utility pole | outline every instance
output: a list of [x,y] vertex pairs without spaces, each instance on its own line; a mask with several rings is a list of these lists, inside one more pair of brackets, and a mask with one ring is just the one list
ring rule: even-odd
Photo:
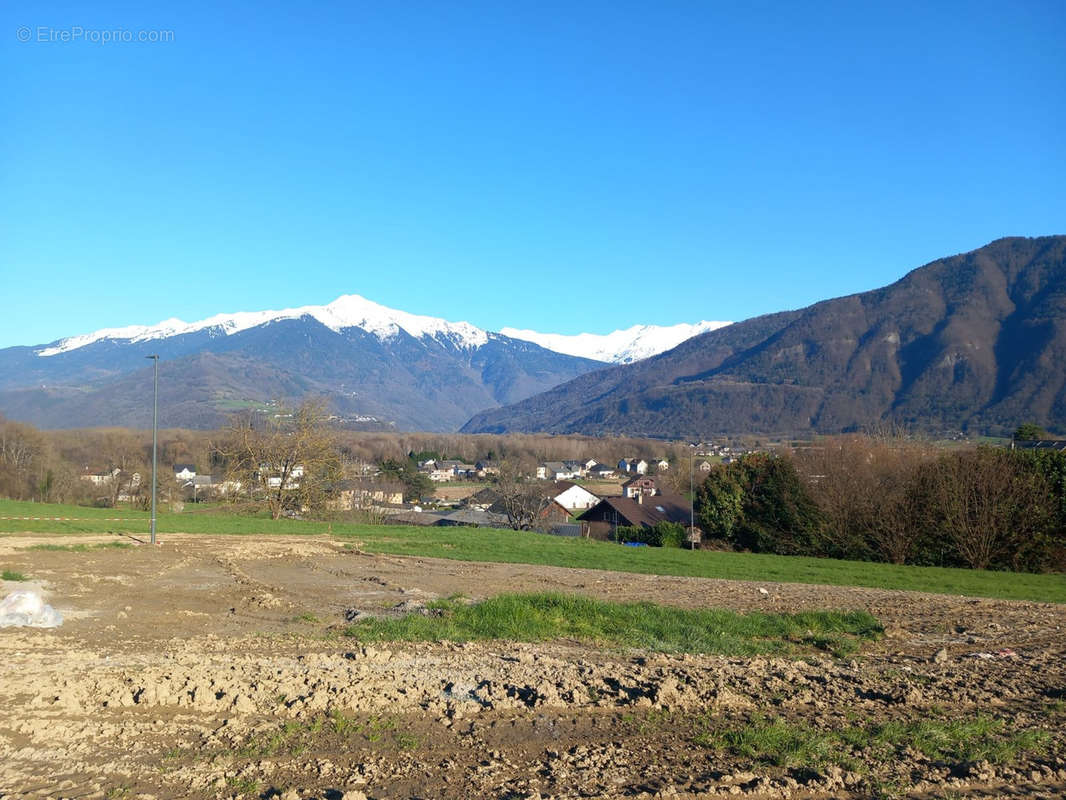
[[153,426],[152,473],[152,488],[150,534],[150,541],[152,545],[156,545],[157,515],[157,456],[158,434],[158,369],[159,357],[157,353],[145,357],[154,361]]

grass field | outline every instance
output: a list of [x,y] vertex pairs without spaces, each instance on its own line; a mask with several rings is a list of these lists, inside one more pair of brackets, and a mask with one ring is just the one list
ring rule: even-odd
[[[157,528],[161,536],[172,533],[252,535],[330,535],[364,551],[462,560],[600,569],[626,572],[756,581],[859,586],[984,597],[1066,603],[1066,576],[1059,574],[1030,574],[933,567],[917,567],[839,560],[741,553],[622,547],[613,544],[519,532],[485,529],[379,526],[288,520],[192,510],[181,513],[160,512]],[[77,517],[75,521],[0,519],[0,532],[79,533],[121,533],[142,536],[148,532],[149,516],[146,512],[51,505],[0,500],[0,517]]]
[[842,657],[857,650],[862,639],[876,639],[883,629],[876,619],[865,611],[820,611],[795,614],[765,613],[740,614],[724,610],[687,610],[646,603],[614,603],[555,593],[501,595],[471,605],[456,598],[429,603],[430,616],[412,614],[396,619],[370,619],[357,622],[346,629],[345,634],[364,642],[387,641],[465,641],[483,639],[534,642],[563,638],[670,653],[713,653],[734,656],[795,653],[800,650],[822,649]]

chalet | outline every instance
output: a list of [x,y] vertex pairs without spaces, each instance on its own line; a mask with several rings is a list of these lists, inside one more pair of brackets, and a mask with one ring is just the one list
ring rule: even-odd
[[687,500],[679,495],[665,493],[651,496],[638,495],[634,498],[626,497],[606,497],[579,517],[581,521],[588,524],[590,538],[605,540],[612,538],[615,529],[620,526],[643,527],[653,527],[656,523],[667,521],[688,525],[691,518],[691,509]]
[[697,463],[695,468],[698,471],[705,474],[710,472],[712,468],[711,462],[704,460]]
[[658,471],[663,472],[669,470],[670,464],[668,460],[664,459],[660,459],[655,466]]
[[654,476],[644,475],[640,475],[625,482],[622,486],[623,497],[631,498],[635,498],[639,496],[652,496],[661,492],[657,480]]
[[600,497],[581,486],[568,481],[558,481],[555,486],[556,492],[553,497],[554,501],[564,508],[571,512],[587,510],[599,502]]

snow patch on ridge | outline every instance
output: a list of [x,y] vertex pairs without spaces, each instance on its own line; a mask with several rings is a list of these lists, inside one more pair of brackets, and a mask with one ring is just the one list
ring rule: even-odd
[[454,323],[432,317],[416,315],[388,308],[357,295],[344,295],[331,303],[321,306],[307,306],[276,311],[246,312],[219,314],[197,322],[188,323],[174,318],[149,326],[132,326],[102,329],[92,333],[62,339],[53,346],[36,351],[37,356],[46,357],[68,352],[104,340],[125,340],[132,343],[155,340],[211,329],[229,335],[271,322],[310,316],[335,332],[350,328],[360,328],[384,340],[397,336],[401,330],[416,338],[445,336],[457,346],[475,349],[489,341],[486,332],[466,322]]
[[529,341],[556,352],[612,363],[624,364],[643,359],[671,349],[687,339],[702,333],[729,325],[728,321],[703,321],[695,324],[683,323],[671,326],[638,325],[604,335],[584,333],[575,335],[545,334],[534,331],[509,328],[504,328],[499,332],[510,337]]

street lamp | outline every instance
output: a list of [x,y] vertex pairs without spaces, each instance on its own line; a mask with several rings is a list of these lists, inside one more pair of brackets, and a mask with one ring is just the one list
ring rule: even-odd
[[[690,537],[694,536],[694,531],[695,527],[694,522],[694,466],[695,456],[694,453],[690,455],[690,525],[688,535]],[[694,543],[690,543],[690,549],[695,550]]]
[[158,369],[159,357],[157,353],[145,357],[154,361],[154,387],[153,410],[153,439],[152,462],[152,498],[151,505],[150,540],[152,545],[156,545],[157,509],[157,453],[158,431]]

